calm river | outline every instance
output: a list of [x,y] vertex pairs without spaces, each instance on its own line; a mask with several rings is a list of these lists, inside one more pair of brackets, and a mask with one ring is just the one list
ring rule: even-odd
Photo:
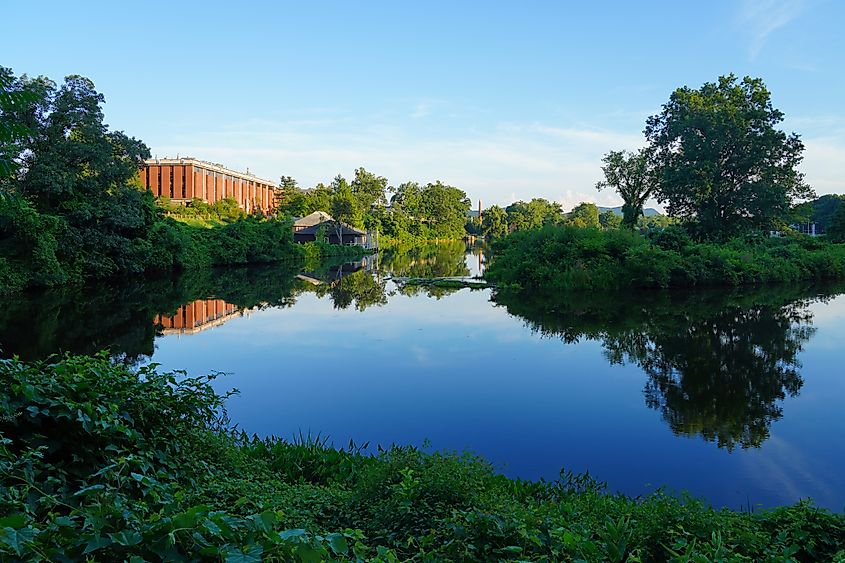
[[372,256],[366,263],[328,267],[312,272],[295,272],[282,267],[236,269],[111,286],[58,290],[7,300],[0,310],[0,346],[4,355],[36,358],[62,351],[89,352],[108,347],[120,360],[136,364],[153,362],[194,375],[216,371],[228,373],[215,383],[220,392],[235,387],[241,392],[227,403],[232,420],[249,433],[290,437],[300,433],[330,437],[332,443],[408,444],[477,452],[509,476],[555,479],[562,468],[595,476],[612,490],[641,496],[662,486],[673,492],[687,491],[720,507],[743,508],[779,505],[810,497],[819,505],[842,511],[845,501],[845,286],[768,288],[742,291],[661,292],[519,297],[492,294],[490,290],[403,288],[393,276],[471,276],[483,269],[483,255],[457,244]]

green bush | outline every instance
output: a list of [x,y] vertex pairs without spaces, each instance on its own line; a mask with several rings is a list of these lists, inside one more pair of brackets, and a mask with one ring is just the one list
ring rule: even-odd
[[225,398],[211,390],[212,377],[189,378],[183,373],[160,373],[153,365],[134,371],[99,356],[34,363],[0,360],[0,385],[7,391],[0,399],[0,560],[41,561],[112,560],[227,561],[598,561],[834,561],[845,557],[845,518],[805,503],[752,514],[713,509],[693,499],[656,494],[636,499],[609,494],[593,478],[563,473],[556,482],[525,482],[498,476],[486,462],[470,455],[426,453],[412,447],[392,447],[369,455],[365,446],[334,449],[324,439],[303,437],[294,441],[252,438],[229,430],[223,407]]
[[845,245],[832,243],[816,238],[801,236],[781,238],[753,235],[727,241],[722,244],[694,242],[681,227],[673,226],[645,237],[630,232],[551,226],[540,229],[515,232],[496,242],[493,247],[493,259],[484,276],[506,287],[543,288],[565,290],[589,289],[690,287],[695,286],[732,286],[815,280],[842,279],[845,275]]

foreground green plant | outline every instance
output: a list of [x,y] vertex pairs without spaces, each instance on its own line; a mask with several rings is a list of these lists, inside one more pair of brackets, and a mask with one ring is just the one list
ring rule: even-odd
[[805,503],[751,514],[711,509],[697,500],[656,494],[640,500],[609,494],[593,478],[563,473],[558,481],[531,483],[496,475],[489,464],[468,454],[426,453],[411,447],[394,447],[369,454],[367,445],[333,449],[324,439],[305,437],[290,442],[248,436],[230,431],[223,408],[226,397],[212,391],[211,377],[189,378],[183,373],[160,373],[154,365],[134,372],[101,356],[72,356],[53,362],[27,363],[14,360],[0,361],[0,460],[0,559],[29,561],[146,560],[305,561],[570,561],[827,561],[845,558],[845,518]]

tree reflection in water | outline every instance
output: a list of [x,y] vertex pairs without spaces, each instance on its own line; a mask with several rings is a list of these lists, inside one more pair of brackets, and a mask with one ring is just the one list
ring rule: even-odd
[[[781,401],[798,394],[803,384],[798,356],[803,346],[815,334],[809,304],[822,298],[817,289],[767,288],[748,292],[700,291],[689,293],[656,292],[612,295],[532,296],[498,293],[493,301],[525,320],[527,325],[544,336],[561,338],[567,342],[589,339],[602,342],[607,359],[614,364],[634,363],[649,376],[644,391],[647,407],[659,410],[674,434],[691,436],[699,435],[725,449],[758,447],[768,438],[770,425],[783,415]],[[831,287],[827,294],[831,297],[836,292]]]
[[146,277],[80,287],[59,288],[11,296],[0,304],[0,357],[18,355],[27,361],[62,353],[91,354],[106,348],[114,359],[130,364],[142,362],[153,354],[155,337],[162,331],[161,319],[175,316],[187,304],[200,300],[214,299],[240,310],[270,307],[287,307],[292,305],[297,269],[295,265],[277,264],[272,266],[232,268],[191,272],[172,276]]

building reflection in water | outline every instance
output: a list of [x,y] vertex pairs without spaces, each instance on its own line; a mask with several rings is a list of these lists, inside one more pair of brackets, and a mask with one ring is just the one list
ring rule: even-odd
[[179,307],[174,315],[170,316],[158,315],[155,319],[156,326],[162,328],[161,334],[165,335],[180,334],[193,334],[220,325],[233,318],[243,314],[242,309],[235,305],[226,302],[220,299],[199,299]]

